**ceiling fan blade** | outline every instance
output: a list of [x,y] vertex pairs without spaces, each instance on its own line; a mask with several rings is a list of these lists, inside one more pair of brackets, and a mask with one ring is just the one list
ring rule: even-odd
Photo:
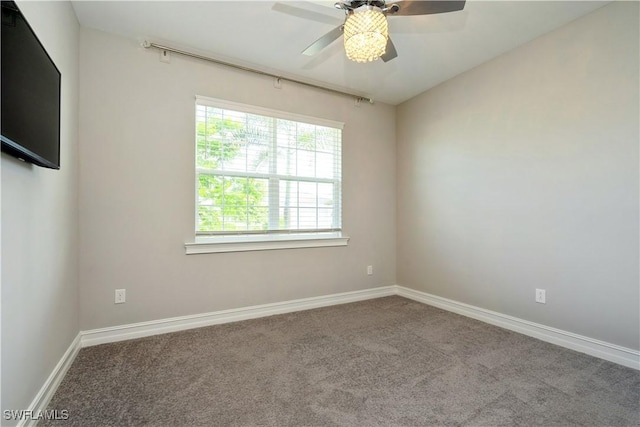
[[388,19],[388,28],[389,34],[434,34],[460,31],[464,29],[468,20],[469,13],[467,9],[454,13],[434,15],[431,19],[423,20],[419,19],[408,22],[404,19]]
[[319,66],[320,66],[333,57],[336,56],[340,57],[345,55],[344,48],[342,43],[333,43],[319,53],[312,57],[304,57],[309,59],[307,61],[302,67],[303,70],[312,70]]
[[314,6],[311,4],[305,3],[306,8],[302,8],[280,2],[276,2],[272,7],[272,10],[301,18],[331,25],[338,25],[344,20],[333,16],[311,10],[308,8]]
[[317,40],[304,50],[301,54],[308,56],[312,56],[316,54],[323,49],[329,45],[343,34],[344,25],[340,25],[329,32]]
[[385,53],[380,57],[385,63],[397,57],[397,52],[395,47],[390,37],[388,37]]
[[389,7],[396,6],[399,8],[397,12],[393,13],[392,16],[400,16],[419,15],[434,14],[450,12],[461,10],[465,7],[465,0],[446,0],[442,1],[416,0],[402,0],[404,1],[399,1],[393,5],[389,5]]

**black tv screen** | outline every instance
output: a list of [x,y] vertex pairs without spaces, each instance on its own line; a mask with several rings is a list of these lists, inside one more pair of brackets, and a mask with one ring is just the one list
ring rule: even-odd
[[1,1],[2,18],[1,23],[1,85],[0,89],[1,105],[0,114],[2,151],[28,162],[44,167],[56,169],[60,169],[60,102],[61,74],[51,59],[17,6],[13,1]]

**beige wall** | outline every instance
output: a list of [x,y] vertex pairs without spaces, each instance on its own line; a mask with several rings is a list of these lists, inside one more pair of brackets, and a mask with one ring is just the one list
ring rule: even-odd
[[[81,325],[82,330],[376,287],[395,284],[395,108],[384,104],[354,106],[354,100],[287,83],[280,90],[273,88],[273,80],[174,55],[170,64],[160,63],[158,50],[144,50],[134,41],[83,28],[81,32],[80,147]],[[343,228],[351,238],[347,247],[194,255],[184,255],[184,243],[194,239],[194,98],[197,94],[345,122],[343,145]],[[127,288],[127,303],[114,305],[115,288]],[[366,265],[374,265],[374,276],[366,276]]]
[[[639,284],[638,213],[639,83],[638,2],[616,2],[461,75],[399,106],[397,120],[398,215],[397,220],[397,280],[400,285],[635,349],[639,349]],[[547,304],[534,303],[534,288],[547,289]]]
[[26,409],[79,331],[78,268],[78,213],[77,209],[78,183],[78,56],[79,26],[69,2],[21,2],[19,6],[62,74],[61,123],[61,170],[55,171],[26,164],[2,153],[2,368],[2,409]]

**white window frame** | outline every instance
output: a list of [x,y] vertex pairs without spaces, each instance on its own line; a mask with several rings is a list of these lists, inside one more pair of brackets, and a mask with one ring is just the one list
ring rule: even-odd
[[[295,230],[290,230],[279,232],[260,232],[249,234],[232,234],[206,233],[196,234],[193,242],[185,243],[186,254],[196,254],[226,252],[251,251],[281,249],[290,249],[320,247],[347,246],[349,237],[343,235],[341,229],[334,229],[324,232],[303,232]],[[256,106],[201,96],[197,96],[194,105],[194,118],[196,105],[204,105],[224,109],[271,117],[322,126],[343,129],[345,123]],[[194,229],[197,228],[198,214],[197,208],[198,178],[199,170],[194,170],[195,182],[196,203],[194,203],[195,215]],[[260,173],[234,172],[233,175],[261,178],[266,178],[270,176]],[[335,215],[342,215],[341,196],[335,201],[340,205],[335,211]],[[318,182],[336,182],[332,179],[316,178],[309,181]],[[283,176],[282,179],[291,179],[291,176]],[[303,178],[296,178],[296,180],[306,180]],[[342,186],[342,176],[339,181]]]

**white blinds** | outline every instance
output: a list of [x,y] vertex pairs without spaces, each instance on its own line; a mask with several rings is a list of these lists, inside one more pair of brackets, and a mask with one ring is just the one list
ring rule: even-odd
[[[204,98],[196,98],[196,143],[197,207],[196,234],[245,234],[337,231],[341,229],[341,125],[332,122]],[[304,121],[292,120],[301,117]]]

